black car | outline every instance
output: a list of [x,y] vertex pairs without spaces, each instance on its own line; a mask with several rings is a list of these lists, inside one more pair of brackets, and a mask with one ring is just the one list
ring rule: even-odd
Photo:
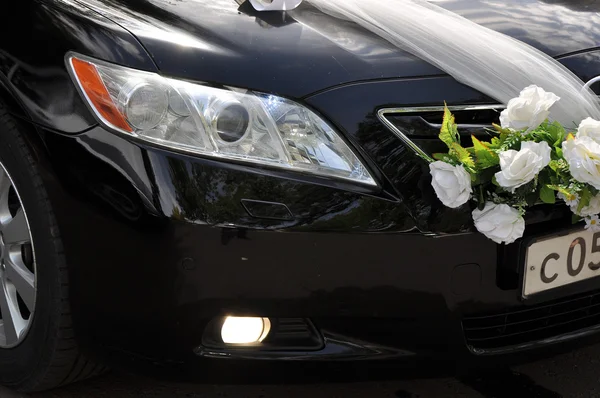
[[[567,206],[540,205],[528,212],[526,235],[514,244],[499,246],[474,231],[469,206],[451,210],[440,204],[432,190],[427,164],[417,155],[439,151],[438,133],[444,100],[454,112],[465,138],[497,120],[501,105],[351,22],[322,13],[307,1],[289,12],[259,12],[244,0],[23,0],[3,2],[0,14],[0,383],[25,391],[53,388],[102,372],[108,362],[213,366],[232,360],[306,361],[377,360],[403,363],[420,359],[478,366],[525,357],[558,344],[592,342],[600,326],[600,292],[597,279],[588,279],[532,295],[523,295],[524,258],[530,243],[573,229]],[[600,17],[593,2],[525,0],[509,2],[458,0],[437,3],[445,8],[532,45],[559,60],[585,82],[600,74]]]

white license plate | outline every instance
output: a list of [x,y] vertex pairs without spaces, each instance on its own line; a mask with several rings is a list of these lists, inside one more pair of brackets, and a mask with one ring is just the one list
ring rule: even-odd
[[560,236],[556,235],[543,238],[530,245],[527,249],[525,263],[523,295],[527,296],[594,277],[600,276],[600,232],[595,233],[588,230],[579,230]]

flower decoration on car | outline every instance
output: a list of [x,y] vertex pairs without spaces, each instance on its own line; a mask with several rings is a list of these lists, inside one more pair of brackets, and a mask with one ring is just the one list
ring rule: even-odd
[[448,153],[435,153],[432,158],[428,158],[433,187],[437,196],[446,207],[457,208],[470,202],[474,208],[472,215],[476,229],[494,242],[508,244],[522,237],[525,227],[523,216],[529,208],[539,203],[555,204],[557,200],[564,202],[572,211],[574,222],[585,220],[585,228],[600,232],[600,222],[598,216],[600,212],[600,121],[587,118],[580,123],[576,131],[570,131],[558,122],[550,122],[551,106],[561,98],[533,85],[522,90],[519,96],[509,101],[506,109],[500,114],[500,124],[487,131],[490,140],[483,140],[481,136],[471,136],[472,146],[462,146],[455,118],[446,106],[439,138],[448,146]]

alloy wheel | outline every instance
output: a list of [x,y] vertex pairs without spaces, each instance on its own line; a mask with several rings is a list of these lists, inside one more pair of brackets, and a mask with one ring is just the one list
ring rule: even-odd
[[33,249],[31,233],[24,207],[12,179],[4,167],[0,162],[0,323],[0,347],[9,348],[18,345],[25,337],[33,318],[36,293],[36,283],[35,260]]

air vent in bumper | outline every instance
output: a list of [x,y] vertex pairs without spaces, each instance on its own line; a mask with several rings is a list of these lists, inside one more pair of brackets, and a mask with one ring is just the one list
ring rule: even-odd
[[477,315],[463,318],[462,324],[467,344],[473,352],[480,353],[493,352],[503,348],[547,340],[554,337],[575,332],[595,326],[600,325],[600,292],[595,292],[591,294],[567,298],[548,303],[527,307],[523,307],[502,313]]

